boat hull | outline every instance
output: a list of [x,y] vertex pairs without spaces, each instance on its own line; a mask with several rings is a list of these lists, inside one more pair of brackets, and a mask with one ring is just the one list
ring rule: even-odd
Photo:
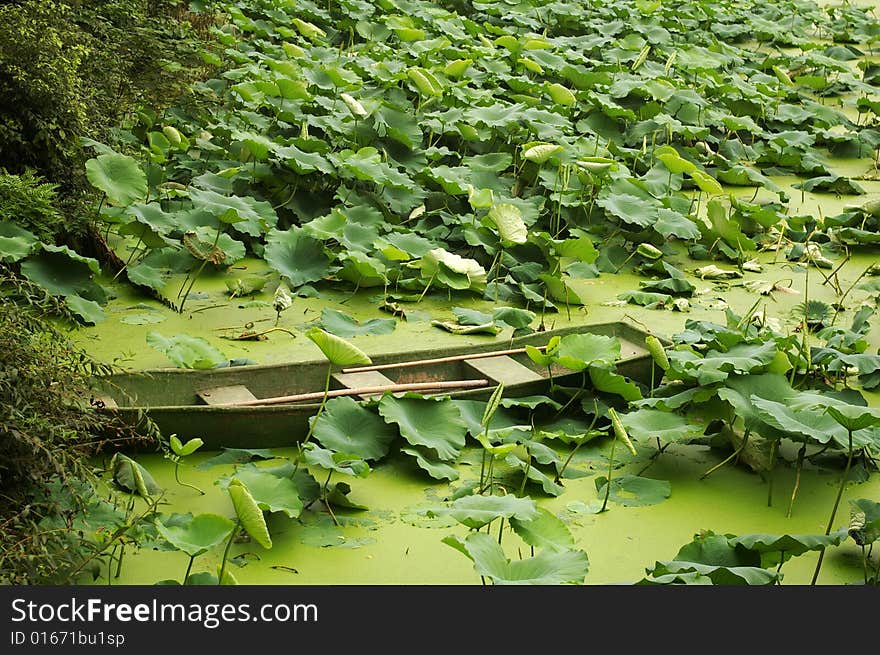
[[[183,441],[197,437],[203,439],[205,451],[226,448],[274,448],[296,445],[307,433],[310,419],[319,409],[321,401],[243,406],[203,404],[198,394],[205,389],[244,385],[259,399],[323,390],[328,368],[326,359],[273,365],[256,365],[204,370],[182,369],[156,369],[118,374],[96,379],[96,394],[107,402],[103,411],[113,412],[128,424],[145,426],[145,416],[149,418],[166,439],[174,433]],[[617,337],[621,344],[621,357],[617,362],[616,371],[629,378],[648,384],[655,365],[645,345],[646,333],[623,321],[567,328],[530,334],[500,343],[496,340],[444,350],[428,349],[405,353],[408,361],[520,348],[526,345],[544,346],[551,337],[577,333],[589,333]],[[395,382],[405,383],[427,379],[461,379],[461,363],[423,369],[395,370]],[[505,397],[519,397],[546,392],[550,381],[542,379],[505,386]],[[488,399],[497,383],[491,382],[479,388],[437,391],[436,395],[447,395],[454,398]],[[567,370],[556,370],[554,374],[554,383],[580,385],[584,376]],[[401,360],[400,354],[372,357],[374,365],[392,364]],[[546,376],[544,371],[521,354],[519,361]],[[655,371],[658,380],[663,371]]]

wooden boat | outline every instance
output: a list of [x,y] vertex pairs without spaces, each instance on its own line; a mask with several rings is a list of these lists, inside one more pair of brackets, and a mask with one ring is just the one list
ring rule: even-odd
[[[205,443],[202,449],[280,447],[294,445],[308,431],[308,420],[320,406],[329,363],[324,359],[309,361],[200,370],[167,368],[120,373],[96,379],[95,403],[105,411],[116,412],[128,423],[138,425],[147,414],[166,438],[175,433],[183,441],[199,436]],[[377,355],[369,367],[344,368],[332,374],[329,397],[349,396],[358,399],[415,391],[425,395],[446,395],[456,398],[487,399],[500,382],[504,382],[506,398],[547,392],[551,372],[555,383],[581,385],[582,375],[556,365],[551,371],[533,362],[524,351],[527,344],[543,349],[552,337],[586,333],[617,337],[622,347],[616,371],[624,376],[647,384],[654,364],[645,344],[646,333],[623,321],[561,328],[512,338],[499,346],[498,341],[464,345],[443,350],[429,349],[407,352],[405,360],[399,355]]]

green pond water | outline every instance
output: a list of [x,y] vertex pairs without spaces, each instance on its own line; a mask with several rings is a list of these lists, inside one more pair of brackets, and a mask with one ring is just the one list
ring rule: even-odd
[[[609,505],[610,511],[593,515],[586,509],[597,497],[593,478],[607,472],[607,439],[579,451],[569,470],[574,477],[564,480],[565,492],[557,497],[531,496],[565,520],[591,562],[586,584],[627,584],[640,580],[655,562],[670,559],[701,530],[735,534],[823,534],[836,493],[839,472],[805,468],[790,518],[787,513],[795,477],[794,452],[785,452],[773,475],[773,505],[768,507],[768,482],[743,466],[725,466],[701,481],[699,476],[728,454],[700,445],[671,445],[642,475],[671,483],[671,497],[646,506]],[[465,527],[426,516],[426,510],[443,502],[460,483],[479,477],[479,453],[467,450],[459,463],[460,480],[450,484],[434,481],[405,459],[391,456],[378,464],[366,479],[346,479],[352,486],[351,497],[369,510],[336,512],[340,527],[316,504],[296,520],[274,513],[267,519],[274,543],[270,551],[252,543],[234,543],[230,556],[248,553],[230,569],[241,584],[480,584],[470,560],[440,541],[449,534],[465,534]],[[226,341],[252,322],[255,330],[275,326],[269,291],[245,300],[229,300],[221,277],[200,277],[184,314],[177,314],[119,284],[104,323],[72,333],[75,340],[98,358],[136,368],[170,366],[164,355],[145,344],[146,333],[153,329],[167,335],[184,332],[205,337],[230,357],[248,357],[261,364],[321,357],[316,345],[299,333],[327,307],[341,309],[361,319],[389,316],[377,310],[382,289],[363,289],[355,293],[321,288],[320,298],[296,298],[293,307],[282,314],[279,325],[293,333],[273,331],[264,342]],[[834,303],[838,295],[817,268],[805,269],[785,261],[784,252],[759,252],[762,273],[746,273],[744,279],[782,280],[798,294],[755,295],[735,280],[721,284],[692,276],[692,269],[705,264],[672,253],[668,260],[686,271],[698,290],[687,313],[649,309],[616,301],[620,292],[637,289],[642,277],[633,273],[603,274],[598,278],[574,281],[586,306],[573,306],[543,317],[548,327],[629,319],[664,337],[682,329],[687,318],[724,322],[724,307],[743,314],[759,300],[759,309],[790,330],[798,323],[791,309],[808,297]],[[509,333],[490,336],[456,336],[430,325],[430,319],[451,319],[453,305],[488,310],[494,303],[469,296],[428,295],[419,304],[406,304],[409,315],[391,334],[353,337],[352,342],[371,355],[423,347],[491,340],[502,346]],[[197,453],[184,460],[182,479],[207,491],[205,496],[175,483],[172,464],[155,453],[136,456],[166,491],[160,511],[234,515],[228,495],[214,481],[232,471],[232,464],[201,470],[195,466],[217,453]],[[120,577],[109,580],[113,584],[151,584],[164,579],[181,579],[188,560],[182,553],[144,549],[126,554]],[[861,583],[861,552],[851,539],[826,554],[819,584]],[[880,196],[879,183],[865,182],[869,196],[849,197],[792,192],[793,213],[838,213],[844,205]],[[849,498],[880,499],[880,476],[874,475],[866,482],[848,485],[837,515],[837,527],[847,524]],[[871,252],[856,252],[837,274],[839,288],[847,290],[876,258]],[[809,553],[784,564],[785,584],[808,584],[815,566],[817,553]],[[854,309],[875,299],[869,292],[853,289],[836,324],[848,325]],[[218,548],[196,559],[193,571],[215,571],[223,550]],[[517,536],[509,532],[503,542],[511,558],[529,554]],[[643,456],[613,473],[637,473],[647,460]],[[874,320],[869,353],[880,348],[880,332]],[[249,273],[265,270],[262,261],[245,260]],[[880,406],[878,393],[866,394],[871,405]],[[106,572],[94,583],[107,584]],[[651,448],[645,444],[639,452],[650,455]],[[168,284],[175,294],[180,280]]]

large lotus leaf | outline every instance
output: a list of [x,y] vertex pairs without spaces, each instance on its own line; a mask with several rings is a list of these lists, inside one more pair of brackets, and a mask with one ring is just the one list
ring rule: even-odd
[[658,211],[658,218],[652,227],[658,233],[667,238],[671,237],[675,237],[686,240],[698,239],[701,233],[699,227],[689,218],[683,214],[674,210],[661,207]]
[[362,288],[384,286],[388,281],[388,268],[380,259],[366,255],[356,250],[350,250],[339,255],[339,260],[343,266],[336,272],[339,278],[350,281]]
[[306,336],[316,344],[330,363],[339,366],[351,366],[368,365],[373,362],[363,351],[339,337],[329,333],[318,327],[313,327],[304,332]]
[[[450,401],[458,408],[461,417],[467,425],[468,433],[472,436],[476,436],[484,431],[485,427],[481,421],[487,406],[487,402],[474,400],[461,400],[457,399]],[[524,434],[530,433],[532,427],[522,424],[518,414],[500,407],[493,414],[489,426],[490,432],[509,428],[522,427]]]
[[228,518],[215,514],[207,513],[191,517],[187,523],[182,525],[171,525],[167,526],[159,520],[155,520],[155,525],[159,533],[175,548],[184,552],[191,557],[195,557],[204,553],[226,540],[236,525]]
[[49,244],[41,244],[41,251],[33,254],[21,264],[21,272],[31,281],[41,286],[54,295],[78,295],[101,302],[106,299],[104,292],[93,280],[93,276],[101,271],[96,259],[82,256],[65,246],[56,246]]
[[0,222],[0,262],[10,263],[18,261],[29,255],[39,241],[39,240],[34,234],[14,223],[8,222]]
[[[793,410],[787,403],[768,400],[752,395],[750,398],[754,413],[764,422],[794,440],[802,441],[806,440],[821,444],[825,444],[832,440],[845,446],[847,442],[847,432],[832,417],[818,410],[809,410],[805,409]],[[758,427],[758,431],[765,436],[773,436]]]
[[703,192],[712,195],[719,195],[724,192],[723,188],[716,179],[703,171],[697,170],[688,171],[692,179]]
[[323,469],[357,477],[366,477],[371,470],[368,464],[357,455],[336,452],[320,447],[314,443],[307,443],[304,448],[306,463],[323,468]]
[[775,341],[769,341],[756,344],[739,344],[726,351],[710,350],[701,358],[686,350],[672,350],[668,352],[671,368],[666,374],[679,373],[682,377],[677,379],[691,379],[704,386],[725,380],[733,373],[756,373],[767,369],[774,361],[779,351]]
[[589,374],[592,385],[596,390],[607,393],[618,395],[628,401],[635,401],[642,398],[642,392],[635,383],[605,366],[591,366],[589,368]]
[[673,561],[680,562],[693,562],[710,565],[729,567],[745,566],[752,567],[760,566],[761,560],[760,554],[729,542],[734,535],[721,535],[708,530],[695,535],[692,541],[680,548]]
[[255,502],[262,511],[281,512],[292,518],[298,517],[302,512],[304,505],[299,493],[298,486],[290,476],[294,470],[263,468],[252,465],[246,465],[235,469],[228,483],[237,480],[246,486]]
[[102,307],[95,301],[86,299],[78,295],[68,295],[65,299],[65,303],[69,309],[86,323],[95,324],[106,319],[106,314]]
[[643,228],[652,226],[657,220],[659,216],[659,206],[655,203],[633,195],[625,194],[610,194],[599,198],[595,203],[603,208],[611,215],[623,221]]
[[146,204],[142,203],[138,203],[127,207],[125,211],[126,214],[133,217],[137,222],[147,226],[160,235],[166,235],[176,230],[181,230],[181,225],[174,213],[170,213],[163,211],[160,205],[155,203]]
[[440,460],[449,461],[456,459],[465,443],[467,426],[460,414],[457,406],[449,399],[440,400],[412,397],[396,398],[390,395],[385,395],[378,405],[379,412],[386,422],[398,424],[401,435],[411,444],[428,448],[436,452]]
[[408,455],[414,458],[418,466],[429,474],[433,478],[437,480],[443,480],[454,481],[459,478],[459,473],[454,467],[449,464],[436,459],[436,457],[430,454],[427,449],[407,448],[401,448],[400,452]]
[[675,174],[691,173],[698,170],[696,165],[692,162],[681,157],[679,153],[672,146],[664,145],[654,149],[653,154],[654,158],[659,159],[669,171]]
[[229,360],[224,354],[202,337],[197,337],[186,334],[179,334],[167,337],[155,331],[147,332],[146,338],[147,344],[155,348],[164,354],[178,367],[196,369],[209,369]]
[[232,224],[234,229],[254,237],[267,233],[276,226],[278,219],[277,214],[270,203],[249,197],[227,196],[213,191],[194,188],[190,190],[190,198],[196,208],[208,211],[223,223]]
[[515,560],[508,559],[502,548],[493,537],[485,533],[470,533],[463,541],[451,536],[444,538],[443,542],[455,548],[473,560],[478,574],[491,578],[494,583],[507,585],[516,584],[548,585],[559,584],[582,584],[589,569],[588,555],[582,550],[554,550],[546,549],[532,557]]
[[493,206],[489,211],[487,216],[496,227],[501,238],[503,244],[521,244],[526,243],[528,236],[528,230],[523,220],[521,211],[518,207],[509,203],[501,203]]
[[391,444],[397,438],[397,431],[374,412],[366,408],[349,396],[329,399],[323,411],[316,421],[314,428],[314,437],[325,447],[335,451],[354,454],[366,460],[379,460],[387,454]]
[[577,371],[582,371],[592,364],[599,364],[614,365],[621,354],[621,343],[616,337],[588,333],[565,335],[560,341],[555,356],[556,362],[565,367]]
[[330,260],[326,254],[321,242],[307,235],[302,228],[294,227],[286,231],[272,230],[267,237],[264,258],[273,269],[288,279],[292,287],[297,287],[307,283],[322,280],[330,271]]
[[539,548],[546,548],[552,550],[564,550],[573,549],[576,541],[565,523],[554,514],[545,508],[539,507],[538,514],[535,518],[526,520],[514,517],[509,518],[510,526],[528,545]]
[[429,279],[435,278],[446,286],[455,289],[470,289],[481,290],[485,287],[487,274],[484,268],[474,259],[465,258],[440,248],[434,248],[424,255],[419,263],[423,276]]
[[[609,499],[625,506],[644,506],[658,504],[671,496],[671,485],[668,481],[646,478],[628,474],[612,478]],[[598,496],[604,497],[608,479],[601,475],[595,480]]]
[[683,416],[669,411],[643,408],[621,415],[620,420],[632,438],[638,441],[647,441],[655,439],[659,439],[661,443],[686,443],[703,435],[705,426],[694,424]]
[[222,265],[229,266],[244,258],[246,254],[246,248],[244,244],[225,233],[221,233],[219,237],[214,229],[207,227],[200,227],[195,230],[196,237],[200,242],[210,245],[216,241],[216,248],[223,253],[223,258]]
[[638,407],[648,407],[660,409],[665,413],[673,411],[691,403],[699,404],[709,400],[717,393],[717,387],[686,387],[677,383],[662,386],[655,390],[654,396],[635,401],[631,404]]
[[170,269],[153,266],[146,262],[142,261],[133,266],[126,267],[125,272],[130,282],[136,285],[148,287],[156,291],[161,291],[165,286],[171,274]]
[[857,431],[880,426],[880,410],[848,404],[831,404],[825,407],[825,412],[833,418],[838,423],[846,429],[852,431]]
[[116,153],[111,154],[102,154],[86,162],[86,177],[93,186],[106,194],[107,202],[112,205],[121,206],[127,206],[138,200],[142,200],[146,198],[148,191],[147,177],[136,160],[131,157]]
[[237,479],[232,479],[227,488],[235,510],[237,518],[249,536],[264,548],[268,549],[272,547],[272,540],[262,511],[248,489],[246,485]]
[[344,312],[326,307],[321,313],[320,326],[328,332],[340,337],[352,337],[360,335],[369,335],[388,334],[394,331],[397,323],[395,319],[375,318],[360,322],[352,316]]
[[656,579],[672,577],[678,578],[688,574],[696,574],[702,578],[709,578],[714,585],[726,586],[743,585],[775,585],[782,577],[781,573],[758,567],[738,566],[724,567],[686,561],[657,562],[654,568],[648,572]]
[[526,328],[533,322],[536,317],[536,313],[525,309],[510,307],[499,307],[492,313],[492,318],[495,322],[503,324],[515,329],[521,329]]
[[465,496],[454,501],[450,507],[449,512],[451,516],[464,525],[472,529],[478,529],[499,518],[518,518],[525,521],[537,519],[539,515],[537,505],[533,499],[526,497],[518,497],[512,494],[502,495],[473,495]]
[[771,567],[811,551],[821,551],[829,547],[839,545],[847,538],[848,534],[846,527],[827,535],[814,534],[806,535],[781,535],[751,534],[732,537],[727,541],[732,547],[741,546],[751,551],[756,551],[762,555],[762,567]]

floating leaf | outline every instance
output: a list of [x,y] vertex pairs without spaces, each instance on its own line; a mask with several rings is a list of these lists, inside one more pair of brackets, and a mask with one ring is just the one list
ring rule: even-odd
[[352,316],[344,312],[325,307],[321,313],[320,326],[328,332],[340,337],[352,337],[362,335],[370,335],[389,334],[395,330],[397,323],[395,319],[385,319],[375,318],[360,322]]
[[197,337],[186,334],[179,334],[167,337],[155,331],[147,332],[146,339],[147,344],[161,352],[178,367],[194,369],[207,369],[212,368],[221,363],[228,361],[226,356],[202,337]]
[[[671,495],[671,485],[668,481],[651,479],[633,475],[622,475],[612,479],[609,499],[625,506],[644,506],[658,504]],[[601,475],[596,481],[597,494],[601,497],[606,493],[607,479]]]

